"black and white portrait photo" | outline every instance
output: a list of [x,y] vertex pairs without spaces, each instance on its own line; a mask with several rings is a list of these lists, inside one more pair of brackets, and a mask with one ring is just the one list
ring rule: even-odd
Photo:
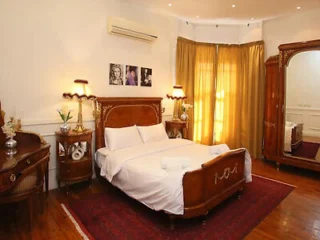
[[151,87],[152,85],[152,69],[148,68],[141,67],[141,86]]
[[139,67],[135,66],[126,65],[126,84],[124,85],[133,86],[138,86],[138,68]]
[[109,85],[123,85],[123,66],[120,64],[110,63],[109,81]]

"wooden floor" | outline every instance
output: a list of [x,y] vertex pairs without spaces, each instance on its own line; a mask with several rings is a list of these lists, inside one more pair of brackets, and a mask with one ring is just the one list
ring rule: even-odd
[[[268,216],[245,238],[248,239],[261,239],[265,240],[272,239],[320,239],[320,173],[282,166],[278,173],[273,162],[266,162],[262,160],[253,160],[253,173],[297,186],[297,188]],[[67,196],[64,191],[54,190],[49,192],[49,196],[46,201],[45,213],[36,217],[32,231],[28,233],[25,219],[18,216],[23,216],[24,205],[22,203],[18,205],[1,207],[0,232],[0,239],[10,240],[23,239],[45,240],[76,239],[81,239],[74,226],[66,215],[62,209],[60,204],[68,201],[68,198],[81,198],[87,195],[100,192],[105,190],[97,181],[93,181],[90,187],[86,184],[81,184],[75,185],[70,189],[71,193]],[[5,213],[10,217],[5,217]]]

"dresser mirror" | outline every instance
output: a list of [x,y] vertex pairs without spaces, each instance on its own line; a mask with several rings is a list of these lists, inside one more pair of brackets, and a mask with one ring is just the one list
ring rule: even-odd
[[315,161],[320,161],[320,152],[319,148],[320,144],[320,64],[320,50],[313,50],[300,52],[292,56],[287,65],[286,70],[284,114],[285,119],[284,140],[283,150],[285,155],[302,158],[306,158]]
[[316,41],[279,45],[279,51],[280,95],[284,95],[280,98],[280,102],[279,106],[282,110],[279,115],[279,143],[280,149],[282,156],[288,160],[293,159],[298,159],[301,161],[307,161],[320,162],[320,81],[320,40],[314,40]]

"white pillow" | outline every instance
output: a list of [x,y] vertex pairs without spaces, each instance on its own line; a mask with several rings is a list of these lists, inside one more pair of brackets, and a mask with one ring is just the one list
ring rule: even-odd
[[159,123],[159,124],[148,126],[137,126],[139,132],[143,142],[146,143],[150,142],[154,142],[168,139],[168,135],[167,134],[162,123]]
[[113,151],[119,149],[141,144],[143,143],[140,136],[136,126],[130,126],[132,127],[114,128],[105,128],[105,139],[107,140],[107,144],[108,148]]
[[104,133],[104,134],[105,148],[109,150],[109,148],[107,140],[106,131],[106,127]]

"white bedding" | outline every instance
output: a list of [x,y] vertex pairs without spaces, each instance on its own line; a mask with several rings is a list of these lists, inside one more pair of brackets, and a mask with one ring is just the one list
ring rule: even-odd
[[[201,164],[210,160],[217,156],[209,153],[209,146],[201,145],[185,139],[169,139],[162,141],[147,143],[124,149],[120,149],[116,151],[112,151],[104,149],[99,149],[96,154],[96,161],[101,170],[101,176],[105,177],[114,185],[126,193],[126,194],[143,203],[152,209],[157,210],[163,210],[175,214],[183,214],[184,205],[183,204],[183,195],[182,180],[185,172],[201,168]],[[187,158],[191,159],[186,168],[180,168],[173,171],[167,171],[161,167],[161,159],[173,157],[182,158]],[[246,182],[251,181],[251,159],[249,153],[246,151],[245,170],[245,174]]]

